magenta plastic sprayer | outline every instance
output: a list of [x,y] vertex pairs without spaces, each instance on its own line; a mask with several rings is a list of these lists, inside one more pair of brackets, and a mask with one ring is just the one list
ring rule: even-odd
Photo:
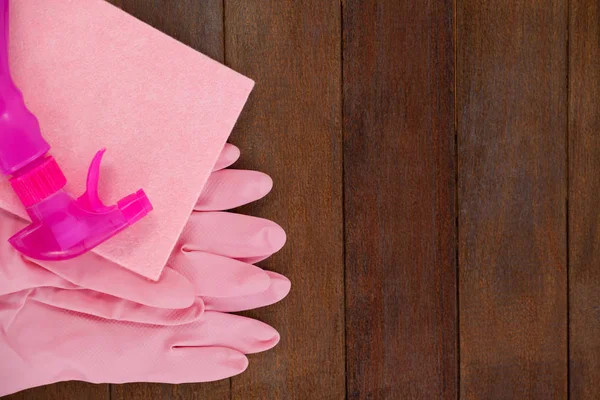
[[65,191],[66,179],[54,158],[47,154],[51,148],[41,135],[38,120],[25,106],[22,94],[14,84],[10,75],[8,55],[9,15],[9,0],[0,0],[0,102],[0,172],[11,177],[9,182],[26,209],[33,223],[10,238],[10,243],[18,250],[27,256],[35,259],[52,260],[68,259],[80,255],[100,244],[143,217],[153,209],[143,190],[127,196],[111,206],[105,206],[98,197],[98,186],[100,163],[104,150],[98,151],[89,168],[85,193],[76,199]]

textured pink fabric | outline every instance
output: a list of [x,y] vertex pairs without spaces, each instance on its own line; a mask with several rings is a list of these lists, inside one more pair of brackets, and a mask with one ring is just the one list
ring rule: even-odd
[[[142,187],[152,201],[154,211],[134,226],[97,248],[95,252],[113,262],[153,280],[158,279],[178,237],[185,225],[204,184],[253,86],[253,82],[154,29],[102,0],[21,0],[12,2],[10,51],[11,67],[17,86],[22,90],[27,105],[39,119],[44,136],[52,144],[52,152],[68,178],[68,188],[75,196],[83,192],[87,167],[98,149],[108,147],[101,174],[100,193],[106,204],[111,204],[124,195]],[[22,217],[27,216],[5,180],[0,180],[0,207]]]

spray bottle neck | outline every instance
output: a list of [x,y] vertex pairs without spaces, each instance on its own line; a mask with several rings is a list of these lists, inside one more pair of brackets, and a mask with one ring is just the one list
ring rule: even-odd
[[16,173],[10,181],[11,186],[25,207],[28,208],[33,205],[41,202],[65,187],[67,181],[62,171],[53,157],[47,156],[34,162]]

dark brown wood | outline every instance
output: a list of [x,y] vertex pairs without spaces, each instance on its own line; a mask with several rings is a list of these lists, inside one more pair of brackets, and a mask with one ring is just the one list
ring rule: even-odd
[[111,400],[110,395],[110,390],[109,385],[95,385],[88,383],[71,381],[73,382],[63,382],[56,384],[31,389],[8,396],[2,397],[2,400],[63,400],[68,399]]
[[170,385],[164,384],[154,384],[144,383],[117,385],[111,385],[111,396],[110,400],[204,400],[231,400],[230,380],[223,380],[225,381],[197,384]]
[[600,95],[600,4],[593,0],[571,0],[569,32],[570,69],[569,75],[569,252],[570,358],[570,399],[575,400],[600,399],[600,234],[598,217],[600,208],[600,111],[598,104]]
[[347,0],[344,4],[344,139],[346,246],[346,291],[348,399],[455,399],[457,387],[455,189],[453,3],[449,1],[416,2],[411,0],[393,0],[377,1]]
[[106,0],[132,15],[185,44],[205,54],[218,61],[223,61],[224,52],[223,19],[223,0],[178,0],[174,1],[156,0]]
[[233,399],[343,399],[345,395],[344,360],[344,331],[341,109],[341,19],[339,2],[315,0],[225,0],[226,64],[255,80],[257,84],[231,140],[243,150],[240,166],[265,171],[273,177],[274,189],[267,199],[243,210],[278,222],[287,230],[288,242],[282,251],[261,265],[287,275],[292,281],[292,293],[280,304],[250,313],[276,327],[282,335],[281,344],[272,351],[251,357],[248,371],[232,380]]
[[457,93],[459,188],[459,237],[460,394],[463,399],[565,399],[567,395],[567,255],[566,218],[567,52],[567,2],[562,0],[540,2],[527,0],[503,1],[462,0],[457,2]]

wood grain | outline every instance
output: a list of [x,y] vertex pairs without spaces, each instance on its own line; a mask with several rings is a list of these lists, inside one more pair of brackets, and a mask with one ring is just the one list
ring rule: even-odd
[[4,400],[63,400],[68,399],[103,400],[110,400],[110,390],[109,385],[97,385],[81,382],[72,381],[70,382],[63,382],[51,385],[30,389],[8,396],[0,397]]
[[174,385],[150,383],[141,383],[118,385],[111,385],[111,395],[110,400],[207,400],[231,400],[230,380],[222,380],[224,381],[196,384],[190,384]]
[[107,0],[130,14],[183,43],[218,61],[223,61],[224,53],[224,45],[223,0],[178,0],[174,1],[156,0]]
[[455,189],[453,5],[451,1],[416,2],[407,0],[366,1],[348,0],[344,4],[344,142],[346,245],[346,287],[348,399],[455,399],[457,386]]
[[518,0],[508,3],[501,1],[464,0],[457,3],[457,92],[459,187],[460,377],[460,394],[463,399],[563,399],[567,397],[567,333],[566,212],[567,2],[560,0],[541,2]]
[[255,80],[257,84],[231,140],[242,148],[242,162],[238,165],[264,171],[274,178],[274,190],[265,200],[243,210],[278,222],[287,230],[288,242],[282,251],[262,265],[290,277],[292,283],[292,293],[280,304],[250,313],[278,329],[282,337],[281,344],[272,351],[251,357],[249,370],[232,380],[233,399],[343,399],[345,395],[344,360],[343,236],[342,192],[340,3],[334,1],[305,0],[225,0],[226,39],[226,64]]
[[600,398],[600,222],[599,214],[600,192],[600,112],[598,105],[600,92],[600,3],[592,0],[571,0],[569,35],[570,64],[569,85],[570,90],[569,103],[569,277],[570,333],[570,395],[571,400],[596,399]]

